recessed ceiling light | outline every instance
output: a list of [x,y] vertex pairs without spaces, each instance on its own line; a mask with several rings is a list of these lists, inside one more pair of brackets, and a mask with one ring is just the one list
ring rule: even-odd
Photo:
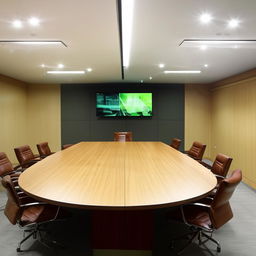
[[162,64],[162,63],[158,65],[160,69],[161,68],[164,68],[165,66],[165,64]]
[[43,64],[39,65],[43,68],[45,67],[45,64]]
[[15,20],[13,22],[12,21],[13,27],[17,28],[21,28],[23,26],[21,20]]
[[63,68],[65,66],[62,64],[58,64],[58,68]]
[[35,27],[39,25],[40,21],[39,19],[35,17],[30,17],[32,18],[28,19],[28,23],[32,26],[36,26]]
[[150,76],[149,79],[152,80],[152,76]]
[[85,74],[85,71],[47,71],[48,74]]
[[201,45],[200,48],[202,50],[206,50],[208,47],[205,45]]
[[143,83],[145,81],[141,80],[140,79],[140,83]]
[[230,28],[234,28],[238,27],[238,26],[240,22],[238,19],[232,19],[228,21],[228,25]]
[[207,24],[208,23],[212,20],[212,16],[208,13],[204,13],[200,16],[199,20],[200,18],[201,23]]
[[87,71],[90,72],[92,71],[92,68],[87,68]]
[[208,64],[204,64],[204,67],[208,67]]
[[192,74],[201,73],[201,71],[199,70],[183,70],[169,71],[168,72],[167,70],[163,72],[166,74]]

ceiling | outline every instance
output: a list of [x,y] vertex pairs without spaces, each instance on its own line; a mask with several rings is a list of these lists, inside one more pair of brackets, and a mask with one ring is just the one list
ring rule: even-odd
[[[27,0],[1,0],[0,19],[0,40],[61,40],[68,46],[44,45],[17,45],[9,43],[0,43],[0,73],[29,83],[81,83],[138,82],[142,80],[146,83],[209,83],[252,69],[256,67],[256,47],[232,48],[210,48],[204,51],[196,47],[191,48],[178,46],[185,39],[212,39],[216,40],[227,39],[256,39],[256,0],[188,0],[184,1],[176,0],[135,0],[134,7],[130,62],[129,67],[124,69],[124,80],[122,80],[121,58],[117,0],[78,0],[74,1],[66,0],[43,1]],[[61,62],[64,66],[61,70],[85,70],[92,67],[92,71],[77,75],[57,74],[47,74],[46,72],[52,70],[60,70],[57,66]],[[164,74],[163,70],[201,70],[201,74]],[[198,17],[204,12],[212,13],[213,19],[210,24],[201,24]],[[40,25],[36,27],[29,26],[26,21],[31,16],[39,17]],[[238,27],[232,29],[227,27],[226,22],[231,18],[237,18],[240,22]],[[12,22],[16,19],[23,21],[23,27],[14,29]],[[162,62],[166,66],[162,69],[157,66]],[[42,63],[46,67],[41,67]],[[209,64],[206,69],[205,64]]]

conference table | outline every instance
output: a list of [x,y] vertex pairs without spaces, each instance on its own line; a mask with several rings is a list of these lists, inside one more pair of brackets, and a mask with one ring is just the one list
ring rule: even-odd
[[62,206],[94,210],[95,216],[95,226],[101,220],[102,212],[114,215],[113,219],[118,219],[114,212],[136,212],[151,212],[147,210],[176,206],[194,201],[204,197],[212,191],[217,183],[215,176],[208,170],[196,161],[182,153],[161,142],[81,142],[63,150],[55,153],[35,164],[22,173],[19,178],[19,185],[23,191],[35,198],[46,202]]

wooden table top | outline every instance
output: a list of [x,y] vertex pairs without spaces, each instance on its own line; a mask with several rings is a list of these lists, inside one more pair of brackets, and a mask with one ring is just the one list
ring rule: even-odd
[[213,190],[217,183],[215,176],[207,169],[194,160],[180,152],[161,142],[81,142],[62,151],[57,152],[32,166],[20,175],[19,182],[20,187],[28,194],[38,199],[59,205],[82,208],[122,209],[133,209],[158,208],[178,205],[198,199],[206,195]]

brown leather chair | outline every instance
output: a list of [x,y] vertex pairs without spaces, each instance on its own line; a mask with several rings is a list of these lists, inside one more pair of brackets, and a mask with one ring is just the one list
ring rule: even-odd
[[[179,239],[191,236],[188,242],[179,252],[183,251],[196,237],[200,244],[198,245],[203,244],[209,240],[213,242],[217,245],[217,251],[220,252],[221,248],[219,242],[215,240],[212,236],[213,232],[217,229],[221,227],[233,217],[233,213],[229,201],[236,187],[242,179],[242,174],[241,170],[236,170],[232,172],[231,176],[221,181],[221,182],[213,199],[209,198],[204,199],[206,203],[193,203],[185,205],[180,207],[179,218],[181,220],[187,225],[188,225],[191,231],[190,233],[178,238]],[[171,241],[173,242],[178,239],[176,238]],[[176,220],[178,216],[176,214],[175,218]],[[172,217],[173,213],[172,214],[168,217]]]
[[173,138],[171,143],[170,146],[175,149],[178,150],[179,150],[180,144],[181,144],[181,140],[177,138]]
[[7,175],[12,175],[16,176],[24,170],[20,165],[13,167],[13,166],[6,154],[4,152],[0,152],[0,177],[2,178]]
[[204,162],[199,162],[207,168],[210,169],[213,174],[215,174],[216,177],[218,181],[218,183],[223,179],[225,178],[229,170],[231,163],[233,159],[230,157],[223,154],[219,153],[216,157],[214,161],[212,166]]
[[198,161],[202,160],[204,152],[205,152],[206,146],[206,145],[199,142],[194,142],[191,147],[188,151],[185,151],[185,155],[186,154],[192,158]]
[[41,160],[38,155],[34,155],[31,149],[28,145],[23,145],[25,146],[18,147],[14,149],[17,159],[19,162],[19,163],[21,166],[26,168],[32,165]]
[[33,237],[34,239],[39,238],[39,242],[45,244],[40,232],[45,231],[41,226],[46,223],[61,219],[68,215],[60,209],[60,207],[55,206],[36,201],[28,196],[23,192],[18,195],[16,186],[13,181],[9,175],[6,175],[2,180],[2,184],[5,188],[7,192],[7,200],[4,213],[12,225],[19,224],[20,227],[24,229],[24,234],[23,238],[19,243],[17,248],[17,252],[21,252],[21,246],[29,237]]
[[123,141],[125,137],[125,141],[132,141],[132,132],[114,132],[114,141]]
[[42,158],[44,158],[54,153],[53,151],[52,153],[49,147],[48,142],[43,142],[41,143],[40,143],[36,145],[40,156]]

